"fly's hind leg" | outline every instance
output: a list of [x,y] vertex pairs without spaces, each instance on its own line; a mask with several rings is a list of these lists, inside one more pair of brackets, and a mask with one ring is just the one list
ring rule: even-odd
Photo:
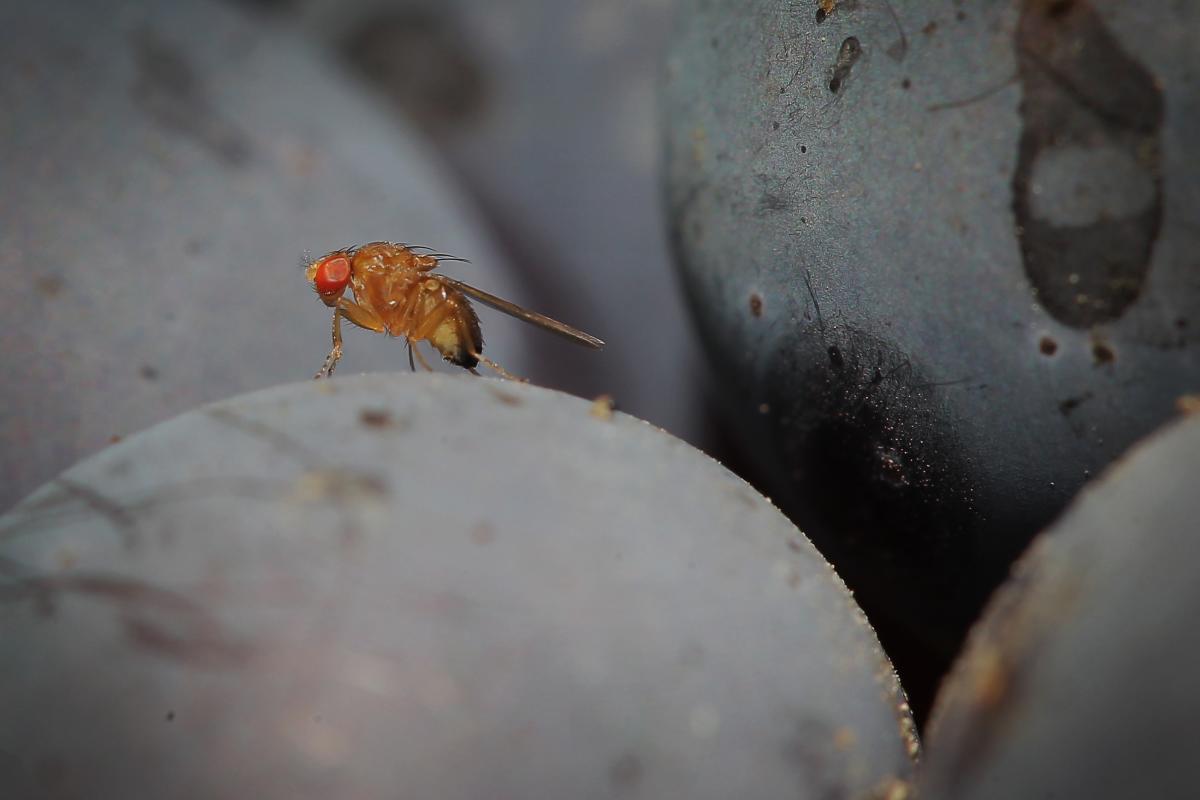
[[[494,361],[478,352],[478,348],[468,343],[472,341],[470,333],[465,324],[460,319],[459,328],[460,341],[467,343],[468,352],[480,363],[485,365],[504,378],[516,382],[527,383],[528,379],[517,376],[509,372]],[[478,376],[479,372],[471,368],[472,373]]]
[[[528,379],[510,373],[494,361],[485,356],[476,352],[472,352],[473,357],[477,358],[480,363],[484,364],[489,368],[504,378],[516,382],[527,383]],[[475,370],[471,370],[475,375],[480,374]]]

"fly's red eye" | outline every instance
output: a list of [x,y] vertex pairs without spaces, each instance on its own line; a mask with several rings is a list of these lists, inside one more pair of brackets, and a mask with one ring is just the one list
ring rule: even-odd
[[324,259],[317,265],[314,278],[314,285],[320,295],[333,295],[340,294],[345,288],[350,278],[351,266],[349,259],[341,254]]

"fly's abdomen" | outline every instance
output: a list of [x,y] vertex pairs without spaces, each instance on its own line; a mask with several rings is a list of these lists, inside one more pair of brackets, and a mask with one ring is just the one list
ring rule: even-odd
[[433,313],[444,312],[444,316],[428,337],[430,344],[450,363],[466,368],[474,368],[479,362],[478,355],[482,352],[483,341],[478,319],[473,309],[465,297],[456,291],[446,290],[444,305]]

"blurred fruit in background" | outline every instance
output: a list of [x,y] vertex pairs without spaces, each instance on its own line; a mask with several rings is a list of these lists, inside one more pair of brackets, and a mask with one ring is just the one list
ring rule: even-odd
[[[166,4],[128,0],[117,3],[17,4],[0,11],[0,107],[0,274],[4,275],[6,323],[0,333],[0,364],[6,377],[0,423],[2,437],[0,507],[7,506],[87,453],[190,407],[248,389],[311,376],[329,351],[329,314],[305,281],[300,256],[380,238],[407,238],[470,256],[477,264],[453,271],[507,297],[521,298],[514,274],[461,194],[452,188],[429,147],[400,122],[379,110],[314,47],[287,31],[264,25],[228,5],[195,0]],[[345,370],[408,369],[403,345],[352,331]],[[502,351],[514,369],[540,374],[512,326],[488,327],[489,352]]]
[[1090,798],[1187,797],[1195,795],[1195,762],[1200,749],[1195,731],[1200,705],[1195,676],[1200,673],[1200,638],[1196,634],[1196,612],[1200,605],[1200,555],[1194,546],[1200,509],[1196,488],[1200,467],[1200,415],[1166,428],[1119,459],[1101,479],[1088,486],[1063,518],[1039,538],[1019,563],[1012,580],[996,594],[939,698],[927,743],[921,798],[1086,797]]
[[1058,2],[718,2],[685,2],[667,68],[665,123],[669,204],[674,243],[692,307],[766,488],[830,558],[875,623],[919,710],[927,707],[939,678],[987,596],[1034,534],[1056,515],[1090,476],[1170,416],[1177,397],[1200,384],[1200,224],[1199,7],[1182,3]]
[[[128,0],[99,9],[85,3],[0,10],[8,69],[0,77],[0,100],[9,111],[1,127],[0,268],[13,290],[2,365],[13,380],[0,425],[7,442],[0,508],[108,441],[207,400],[312,374],[328,349],[328,319],[298,276],[301,253],[389,238],[425,244],[472,259],[451,274],[601,336],[609,347],[583,366],[577,349],[505,319],[483,319],[487,352],[520,374],[588,396],[610,393],[621,407],[702,445],[716,438],[700,397],[703,367],[668,260],[659,195],[654,89],[671,8],[664,0],[637,2],[351,2],[235,0],[164,5]],[[408,369],[402,346],[351,330],[344,372]]]
[[376,91],[380,99],[422,128],[480,210],[523,283],[526,303],[597,335],[608,343],[603,355],[581,366],[559,342],[527,341],[544,366],[544,382],[584,396],[611,393],[621,408],[711,450],[720,439],[704,404],[707,371],[669,261],[662,205],[656,93],[675,0],[295,0],[282,13],[267,15],[280,25],[302,27]]

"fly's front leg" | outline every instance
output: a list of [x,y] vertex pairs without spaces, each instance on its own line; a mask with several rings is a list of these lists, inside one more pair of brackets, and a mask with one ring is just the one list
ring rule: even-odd
[[320,370],[314,375],[314,379],[328,378],[332,376],[337,363],[342,356],[342,340],[340,324],[341,309],[340,304],[334,308],[332,320],[332,348]]
[[342,340],[340,322],[343,317],[353,324],[366,330],[381,333],[387,331],[381,319],[372,311],[343,297],[338,299],[334,311],[332,323],[332,349],[321,369],[315,374],[313,379],[330,378],[342,354]]

